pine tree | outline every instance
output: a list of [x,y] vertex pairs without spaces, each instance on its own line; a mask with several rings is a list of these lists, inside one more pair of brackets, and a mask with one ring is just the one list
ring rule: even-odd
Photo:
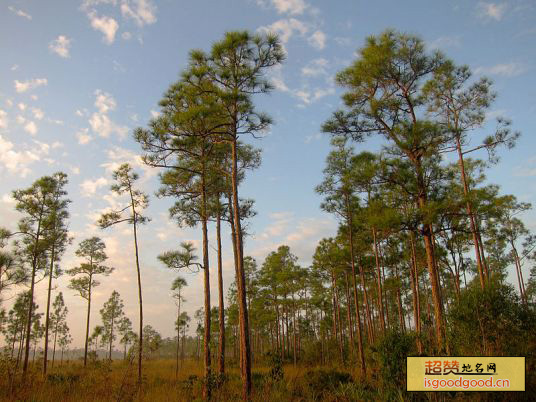
[[[142,215],[141,212],[148,207],[148,196],[140,190],[135,188],[135,183],[139,178],[138,174],[134,172],[129,164],[123,164],[113,173],[113,177],[116,183],[111,186],[112,192],[120,196],[127,194],[129,201],[125,208],[105,213],[99,218],[98,225],[103,229],[124,222],[131,224],[133,228],[134,246],[138,288],[139,312],[138,372],[138,385],[142,382],[143,331],[143,306],[142,295],[141,274],[139,260],[138,238],[137,231],[138,225],[147,223],[150,219]],[[127,216],[125,218],[125,211],[129,211]]]
[[106,247],[103,241],[97,236],[81,241],[76,252],[77,256],[86,260],[78,266],[67,271],[69,275],[75,277],[70,280],[69,288],[77,291],[80,296],[88,301],[84,354],[84,368],[87,364],[88,343],[90,323],[91,303],[92,290],[101,283],[93,278],[98,275],[108,276],[113,272],[114,268],[108,267],[101,264],[108,258],[105,252]]

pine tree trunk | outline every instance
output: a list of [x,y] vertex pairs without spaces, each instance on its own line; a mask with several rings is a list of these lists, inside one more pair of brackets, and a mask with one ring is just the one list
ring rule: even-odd
[[377,241],[376,230],[373,226],[372,230],[374,247],[374,251],[376,267],[377,273],[376,271],[377,281],[377,288],[378,308],[380,316],[380,325],[382,332],[385,332],[385,328],[386,328],[384,312],[383,294],[381,276],[381,270],[379,258],[378,248]]
[[142,292],[141,275],[139,261],[139,256],[137,236],[137,213],[134,206],[134,199],[131,186],[129,182],[129,189],[131,201],[133,221],[133,233],[134,237],[135,257],[137,273],[138,290],[139,306],[139,323],[138,356],[138,385],[141,385],[142,381],[142,369],[143,347],[143,307]]
[[44,212],[44,199],[40,211],[38,225],[33,250],[32,266],[31,283],[29,295],[29,301],[28,314],[26,326],[26,338],[24,359],[22,381],[25,382],[28,367],[28,363],[30,346],[30,339],[31,329],[33,310],[33,306],[35,283],[35,277],[37,268],[38,252],[38,246],[40,238],[41,232],[41,225]]
[[176,382],[179,378],[179,348],[181,336],[180,331],[180,326],[181,308],[180,306],[181,300],[179,295],[179,307],[177,311],[177,355],[176,357],[177,359],[175,363],[175,380]]
[[[92,279],[92,274],[90,274],[89,277],[88,298],[88,308],[87,312],[86,329],[85,341],[84,358],[84,367],[88,366],[87,365],[88,344],[89,334],[90,323],[91,301]],[[92,271],[92,257],[90,260],[91,269]]]
[[412,282],[412,286],[414,313],[415,328],[417,336],[417,347],[420,355],[423,351],[423,347],[421,339],[421,329],[420,306],[419,284],[418,275],[417,261],[416,254],[414,233],[410,231],[410,244],[411,256],[410,273],[410,277]]
[[[221,233],[221,220],[220,211],[218,211],[216,225],[217,241],[218,263],[218,282],[219,304],[219,374],[223,375],[225,372],[225,323],[224,300],[223,275]],[[219,205],[219,198],[218,203]]]
[[52,366],[52,369],[54,366],[55,358],[56,344],[58,328],[57,329],[57,324],[56,322],[55,328],[55,332],[53,346]]
[[210,339],[211,335],[211,318],[210,295],[210,277],[209,266],[208,243],[207,216],[205,177],[205,169],[203,165],[203,173],[201,177],[201,184],[202,230],[203,263],[204,285],[204,367],[205,381],[203,387],[203,395],[206,400],[211,399],[211,389],[210,385],[211,369]]
[[232,187],[233,205],[236,245],[238,253],[238,261],[237,268],[238,272],[237,283],[240,326],[240,336],[241,352],[244,362],[242,371],[243,391],[243,399],[248,401],[251,391],[251,359],[250,350],[249,327],[247,307],[245,281],[245,273],[243,263],[243,256],[242,233],[239,204],[238,191],[238,161],[236,128],[238,123],[235,120],[235,133],[232,143]]
[[354,348],[354,344],[353,325],[351,315],[351,301],[349,289],[348,278],[348,273],[349,272],[345,271],[345,288],[346,292],[347,308],[347,316],[348,326],[350,338],[350,348],[352,352],[352,357],[355,353]]
[[[471,204],[468,199],[466,202],[466,207],[467,213],[469,217],[470,223],[470,227],[473,239],[478,272],[480,281],[481,288],[483,289],[485,285],[485,280],[481,255],[480,250],[479,239],[477,233],[474,216]],[[462,183],[463,184],[464,194],[466,198],[469,196],[469,190],[466,175],[463,157],[459,135],[456,135],[456,146],[458,154],[458,163],[460,167]]]
[[43,371],[43,375],[46,375],[47,371],[48,357],[48,347],[49,335],[50,313],[50,305],[52,285],[53,273],[54,264],[55,256],[55,241],[53,241],[51,252],[51,256],[49,277],[47,295],[47,302],[45,324],[45,339],[44,350]]

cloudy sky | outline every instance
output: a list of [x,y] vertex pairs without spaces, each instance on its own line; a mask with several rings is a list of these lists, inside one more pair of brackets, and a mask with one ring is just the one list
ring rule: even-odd
[[[478,134],[488,133],[496,116],[510,117],[522,136],[517,148],[503,155],[501,163],[488,172],[490,182],[500,184],[503,192],[516,194],[523,201],[535,202],[536,144],[533,119],[536,112],[536,81],[535,76],[536,4],[529,0],[492,2],[459,0],[445,1],[413,0],[402,3],[398,1],[240,0],[217,1],[155,0],[1,0],[0,9],[0,225],[14,228],[17,217],[10,191],[28,186],[40,176],[61,170],[69,174],[70,228],[75,241],[62,260],[62,267],[68,269],[79,263],[73,252],[80,241],[95,234],[102,237],[107,244],[108,264],[117,269],[95,291],[92,326],[99,322],[99,310],[114,288],[122,295],[128,316],[136,323],[137,305],[135,270],[129,226],[101,232],[94,224],[100,212],[117,200],[110,197],[111,172],[122,162],[131,162],[141,175],[141,187],[153,197],[147,213],[153,220],[139,232],[146,322],[166,336],[172,336],[174,306],[168,289],[175,275],[156,261],[158,253],[175,248],[183,240],[199,241],[199,231],[179,229],[167,217],[171,200],[160,200],[152,196],[158,187],[157,172],[139,163],[140,149],[130,136],[134,127],[143,126],[158,113],[158,100],[186,65],[188,52],[193,48],[207,49],[228,30],[272,31],[279,34],[288,55],[285,63],[270,74],[277,90],[256,100],[259,109],[269,112],[276,122],[264,139],[253,142],[263,149],[263,166],[248,176],[240,195],[255,198],[258,216],[251,220],[245,252],[260,261],[280,244],[288,244],[303,264],[308,264],[318,239],[334,234],[337,222],[319,210],[320,199],[315,193],[329,148],[329,138],[319,133],[320,126],[340,104],[340,90],[334,84],[333,75],[353,61],[355,50],[363,45],[365,37],[392,28],[420,35],[431,49],[441,49],[458,64],[468,64],[476,75],[488,75],[499,95],[489,112],[490,124]],[[69,322],[76,347],[83,343],[85,302],[67,288],[68,278],[59,279],[56,291],[63,291],[70,311]],[[191,314],[202,305],[202,275],[187,275],[186,310]],[[228,285],[233,278],[232,257],[227,241],[225,255],[225,280]],[[37,300],[41,310],[45,305],[45,283],[39,283]],[[217,300],[216,280],[212,281],[213,301]],[[534,214],[525,217],[535,223]],[[371,147],[363,143],[358,150]]]

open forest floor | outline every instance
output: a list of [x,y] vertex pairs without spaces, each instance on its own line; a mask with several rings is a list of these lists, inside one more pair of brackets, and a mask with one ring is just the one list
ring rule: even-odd
[[[23,385],[19,376],[10,376],[7,370],[0,379],[0,401],[40,401],[44,402],[71,401],[202,401],[202,384],[203,369],[202,364],[194,360],[185,361],[179,371],[178,379],[175,375],[175,360],[150,360],[144,363],[143,384],[140,391],[137,386],[137,366],[124,361],[115,361],[111,363],[104,361],[93,363],[84,370],[80,362],[69,362],[51,369],[45,380],[36,366]],[[370,372],[366,378],[362,378],[357,371],[334,366],[314,367],[295,366],[291,364],[283,366],[283,379],[274,378],[273,369],[268,366],[258,366],[253,371],[253,390],[252,401],[349,401],[372,400],[423,401],[468,400],[493,401],[506,400],[531,400],[531,392],[457,393],[431,393],[419,392],[409,393],[402,389],[382,385],[374,371]],[[215,377],[212,401],[241,401],[241,382],[238,367],[230,367],[224,382]],[[527,391],[532,388],[527,383]]]

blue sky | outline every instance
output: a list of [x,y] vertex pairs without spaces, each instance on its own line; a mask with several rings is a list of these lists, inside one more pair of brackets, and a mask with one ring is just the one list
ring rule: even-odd
[[[536,111],[536,81],[534,73],[536,58],[536,4],[531,0],[486,1],[374,1],[242,0],[221,1],[91,0],[38,1],[2,0],[0,7],[0,204],[1,225],[13,228],[17,219],[10,190],[29,186],[38,177],[61,170],[69,174],[68,196],[72,199],[70,228],[75,241],[62,262],[64,269],[76,265],[75,245],[88,236],[99,235],[107,242],[110,265],[117,270],[95,290],[92,327],[99,322],[98,310],[115,288],[123,297],[128,315],[136,323],[137,297],[130,228],[124,227],[102,232],[93,225],[101,211],[119,201],[110,196],[111,172],[122,162],[131,162],[141,174],[140,186],[152,196],[148,214],[153,220],[141,230],[141,254],[146,323],[171,337],[174,306],[168,290],[175,275],[159,265],[155,256],[187,239],[199,243],[199,230],[177,228],[166,216],[171,200],[158,200],[152,195],[158,187],[157,172],[139,163],[140,149],[130,136],[134,127],[143,126],[158,112],[158,101],[186,64],[189,50],[196,48],[207,49],[228,30],[272,31],[279,34],[287,53],[287,61],[270,75],[277,89],[272,94],[255,99],[259,109],[271,114],[275,123],[267,136],[252,143],[263,149],[263,165],[248,176],[240,195],[255,198],[258,214],[250,223],[251,237],[246,240],[246,254],[254,255],[260,264],[267,253],[283,243],[288,244],[304,265],[309,263],[317,241],[336,232],[336,221],[319,210],[320,199],[313,191],[320,180],[330,140],[320,133],[320,126],[340,104],[341,90],[334,85],[333,75],[351,62],[366,36],[391,28],[421,35],[429,49],[440,49],[457,63],[469,65],[475,74],[491,77],[498,96],[489,113],[490,123],[475,136],[482,136],[493,128],[493,118],[500,115],[512,119],[514,128],[523,134],[516,148],[502,154],[501,163],[488,171],[489,181],[501,185],[503,193],[513,193],[524,201],[535,202],[536,153],[533,118]],[[69,321],[77,347],[82,343],[85,302],[67,288],[68,278],[59,279],[57,291],[63,291],[70,311]],[[188,281],[186,309],[191,314],[202,305],[202,276],[184,275]],[[228,285],[233,277],[232,256],[226,243],[225,280]],[[38,304],[44,308],[44,283],[38,284]],[[357,150],[371,149],[372,143],[358,144]],[[528,213],[526,219],[534,229],[534,214]],[[213,303],[216,299],[216,283],[213,279]]]

